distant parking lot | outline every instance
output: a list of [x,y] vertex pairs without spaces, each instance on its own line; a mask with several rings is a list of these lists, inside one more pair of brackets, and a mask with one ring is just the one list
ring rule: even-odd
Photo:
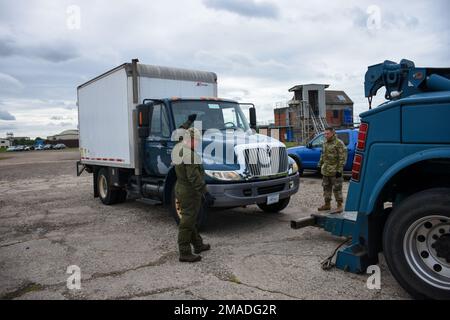
[[[366,285],[368,275],[356,275],[338,270],[322,271],[320,264],[343,240],[318,229],[291,230],[289,220],[310,215],[322,201],[320,178],[310,174],[301,179],[300,192],[293,197],[288,208],[281,214],[264,214],[255,206],[223,211],[215,211],[210,214],[208,226],[202,234],[212,246],[212,250],[204,253],[202,261],[196,264],[183,264],[178,262],[176,239],[177,227],[165,208],[132,201],[113,206],[105,206],[92,196],[92,176],[85,173],[79,178],[75,173],[75,161],[80,157],[77,151],[70,150],[43,152],[22,152],[0,153],[0,298],[7,299],[408,299],[409,297],[393,278],[382,259],[381,268],[381,290],[369,290]],[[69,290],[66,286],[67,266],[78,265],[82,277],[80,290]],[[349,185],[345,182],[345,193]]]

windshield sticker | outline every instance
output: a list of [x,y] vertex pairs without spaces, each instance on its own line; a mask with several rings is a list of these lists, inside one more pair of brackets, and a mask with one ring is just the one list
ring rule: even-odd
[[220,106],[217,104],[208,104],[209,109],[220,109]]

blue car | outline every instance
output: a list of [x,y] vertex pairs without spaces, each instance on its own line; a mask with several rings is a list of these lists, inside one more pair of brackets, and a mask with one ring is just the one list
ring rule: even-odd
[[[300,146],[289,148],[288,153],[297,163],[301,175],[304,170],[312,170],[317,171],[317,166],[321,155],[323,142],[325,138],[323,132],[315,137],[305,146]],[[358,129],[345,129],[343,130],[336,130],[337,137],[345,143],[348,153],[347,161],[344,167],[344,171],[350,172],[352,169],[352,165],[357,143]]]

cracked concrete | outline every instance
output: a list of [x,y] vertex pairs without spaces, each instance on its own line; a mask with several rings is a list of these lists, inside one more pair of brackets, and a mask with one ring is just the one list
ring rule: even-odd
[[[289,228],[289,220],[309,215],[321,203],[321,187],[319,178],[309,175],[301,179],[301,190],[292,198],[290,206],[281,214],[267,214],[260,212],[256,206],[211,212],[207,228],[201,234],[212,246],[212,250],[202,254],[202,261],[195,264],[178,263],[177,246],[177,227],[166,209],[161,206],[151,206],[133,201],[107,207],[92,197],[92,176],[85,173],[80,177],[75,176],[75,160],[79,157],[76,152],[45,151],[41,153],[37,152],[8,154],[9,158],[0,162],[0,299],[277,299],[405,299],[409,298],[392,277],[382,258],[382,290],[370,290],[366,288],[367,275],[350,274],[339,270],[323,271],[319,263],[327,257],[342,240],[320,230],[312,228],[293,230]],[[81,290],[70,290],[66,288],[67,268],[72,264],[81,268]]]

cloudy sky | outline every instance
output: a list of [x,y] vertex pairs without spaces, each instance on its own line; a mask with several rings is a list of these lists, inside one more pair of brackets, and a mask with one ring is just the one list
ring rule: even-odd
[[448,17],[450,6],[449,0],[407,1],[348,0],[344,1],[245,0],[154,0],[150,1],[64,0],[0,0],[0,137],[11,131],[17,136],[43,137],[77,127],[76,86],[121,63],[137,58],[143,63],[212,71],[219,75],[219,96],[257,104],[259,120],[272,120],[274,103],[290,99],[288,89],[296,84],[309,83],[330,83],[330,89],[345,90],[355,103],[356,114],[366,110],[367,104],[363,92],[363,77],[368,65],[379,63],[387,59],[397,61],[406,57],[420,66],[450,67],[450,25]]

